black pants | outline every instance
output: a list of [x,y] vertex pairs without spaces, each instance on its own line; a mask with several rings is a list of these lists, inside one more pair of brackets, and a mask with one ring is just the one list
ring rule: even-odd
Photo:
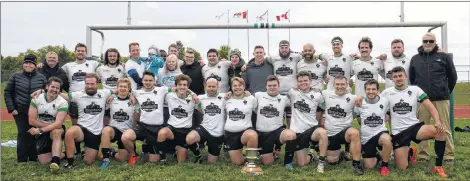
[[15,121],[17,126],[18,135],[17,136],[17,162],[37,161],[36,141],[34,136],[31,135],[27,132],[31,127],[28,122],[28,113],[26,112],[22,112],[14,116]]

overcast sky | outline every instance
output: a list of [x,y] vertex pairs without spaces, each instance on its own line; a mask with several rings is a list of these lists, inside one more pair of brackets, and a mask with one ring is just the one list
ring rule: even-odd
[[[293,23],[314,22],[399,22],[400,2],[334,2],[330,3],[318,2],[301,3],[291,2],[261,2],[253,3],[247,2],[229,3],[219,2],[215,3],[203,2],[131,2],[132,24],[227,24],[227,13],[219,20],[214,17],[230,10],[230,23],[246,23],[246,19],[236,19],[232,17],[234,13],[248,10],[248,23],[256,23],[256,17],[261,15],[268,9],[269,22],[275,22],[276,15],[280,15],[290,10],[288,16]],[[79,42],[85,43],[85,25],[100,24],[127,24],[127,2],[1,2],[1,55],[6,56],[15,56],[29,48],[36,49],[46,45],[60,45],[65,44],[69,49],[73,49],[74,45]],[[295,51],[301,51],[302,45],[306,43],[314,43],[317,52],[331,52],[330,39],[335,36],[341,36],[344,41],[344,51],[348,53],[357,51],[357,43],[362,36],[369,36],[374,43],[373,54],[384,52],[390,52],[390,43],[393,38],[400,38],[404,40],[406,54],[413,55],[417,52],[416,48],[420,45],[422,36],[429,28],[388,28],[370,29],[290,29],[291,48]],[[448,51],[454,53],[454,60],[456,65],[470,65],[470,2],[449,3],[437,2],[405,2],[405,21],[448,21]],[[151,45],[166,49],[170,43],[180,40],[186,45],[199,50],[205,59],[205,53],[210,48],[216,48],[228,43],[227,36],[227,30],[143,30],[125,31],[105,31],[105,49],[112,47],[118,48],[123,55],[129,55],[127,47],[129,42],[135,41],[140,42],[143,56],[147,54],[147,48]],[[255,45],[262,45],[268,48],[268,38],[266,29],[257,30],[251,29],[249,35],[249,47],[248,45],[247,30],[230,30],[230,47],[240,49],[244,58],[252,57],[252,50]],[[288,29],[273,29],[269,31],[270,38],[270,54],[276,54],[279,41],[283,39],[289,39]],[[101,42],[99,34],[93,32],[93,55],[99,55]],[[438,44],[440,44],[440,29],[435,29]],[[462,66],[457,68],[468,70],[468,66]],[[467,72],[459,76],[467,78]]]

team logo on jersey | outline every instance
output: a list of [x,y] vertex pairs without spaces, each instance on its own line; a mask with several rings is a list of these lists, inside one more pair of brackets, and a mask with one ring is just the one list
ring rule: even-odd
[[314,95],[310,95],[310,98],[313,99],[314,99]]
[[218,96],[218,98],[220,101],[222,97],[220,96]]
[[306,104],[304,99],[300,100],[302,101],[296,101],[298,102],[294,103],[294,108],[300,111],[301,112],[306,113],[310,113],[311,109],[307,103]]
[[222,67],[219,65],[218,68],[219,69]]
[[278,117],[280,113],[279,112],[275,106],[274,108],[272,104],[269,104],[269,106],[265,106],[260,110],[260,114],[268,118]]
[[221,77],[219,77],[219,76],[214,74],[213,72],[210,76],[209,75],[207,79],[213,78],[220,82],[221,81]]
[[370,62],[370,63],[373,67],[374,63],[374,62]]
[[235,110],[229,111],[228,116],[230,117],[228,118],[234,121],[236,121],[240,120],[245,119],[245,115],[242,111],[238,110],[238,108],[233,109]]
[[311,74],[311,78],[315,80],[317,80],[319,78],[316,74],[311,72],[312,71],[307,71]]
[[320,64],[316,64],[316,67],[319,68],[320,66]]
[[55,104],[52,105],[53,109],[55,109]]
[[406,93],[408,93],[411,98],[412,91],[410,90]]
[[342,60],[344,63],[346,60],[346,58],[343,57]]
[[106,79],[105,82],[106,85],[113,87],[117,86],[117,84],[118,78],[113,75],[112,75]]
[[405,64],[405,60],[402,60],[402,64]]
[[384,107],[381,103],[379,107],[382,109],[384,108],[382,107]]
[[378,116],[374,113],[372,113],[372,115],[368,117],[364,120],[364,124],[367,126],[371,127],[375,127],[379,126],[383,124],[383,119],[379,116]]
[[341,108],[339,104],[338,103],[335,107],[331,107],[327,110],[329,115],[330,115],[335,118],[342,118],[346,117],[346,112]]
[[82,72],[82,70],[78,70],[80,71],[74,73],[72,76],[72,80],[74,81],[81,82],[79,81],[84,81],[84,77],[86,76],[86,72]]
[[387,72],[386,77],[388,79],[392,80],[392,71],[391,70]]
[[338,65],[335,65],[335,66],[329,69],[329,75],[335,77],[339,75],[344,75],[345,73],[341,67],[338,67]]
[[38,114],[38,118],[44,122],[46,122],[50,123],[55,122],[55,117],[49,114],[48,111],[44,111],[44,113],[40,114]]
[[349,103],[351,99],[348,97],[346,99],[347,103]]
[[283,67],[279,67],[276,71],[276,74],[282,76],[292,75],[293,74],[293,70],[289,67],[287,67],[284,65],[281,66]]
[[373,79],[373,75],[371,71],[369,71],[364,68],[362,71],[358,72],[357,78],[360,80],[365,81],[372,79]]
[[158,104],[157,104],[153,101],[152,101],[149,99],[148,99],[141,104],[141,109],[146,112],[152,112],[154,110],[158,109]]
[[289,57],[289,60],[292,61],[294,59],[291,57]]
[[401,98],[400,102],[395,104],[393,108],[393,112],[397,113],[398,114],[403,114],[401,115],[409,113],[412,111],[412,106],[411,106],[402,99]]
[[192,100],[187,99],[186,98],[186,102],[188,103]]
[[122,110],[124,109],[120,109],[120,110],[114,113],[112,117],[112,119],[118,122],[122,122],[126,121],[130,119],[130,116],[124,111]]
[[280,104],[281,99],[279,98],[277,99]]
[[85,114],[96,115],[102,112],[103,108],[99,107],[101,106],[97,104],[94,103],[96,102],[92,102],[92,103],[84,108],[84,112]]
[[121,70],[121,69],[119,68],[117,69],[120,74]]
[[206,106],[205,110],[204,108],[204,113],[209,115],[211,116],[215,116],[217,114],[221,114],[221,110],[218,106],[211,102],[210,105]]
[[90,65],[87,63],[84,65],[87,67]]
[[154,90],[153,92],[156,96],[158,92],[157,91],[157,90]]
[[188,117],[188,114],[184,108],[182,108],[181,104],[179,107],[175,108],[171,111],[171,115],[172,115],[179,119],[183,118]]
[[101,98],[102,97],[101,94],[97,94],[98,98]]
[[247,101],[245,100],[243,102],[245,106],[247,103]]

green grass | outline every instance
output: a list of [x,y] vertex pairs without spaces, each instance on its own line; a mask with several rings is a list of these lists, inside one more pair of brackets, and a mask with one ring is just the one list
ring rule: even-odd
[[[363,180],[439,180],[441,178],[431,172],[435,161],[419,163],[406,170],[397,170],[391,162],[390,165],[390,175],[386,177],[382,177],[376,169],[367,170],[364,176],[355,176],[351,166],[351,162],[343,162],[335,166],[326,166],[324,175],[318,174],[315,170],[315,164],[289,171],[284,168],[281,163],[269,166],[262,166],[264,174],[260,176],[254,177],[245,176],[240,172],[241,166],[234,166],[230,164],[226,156],[221,157],[218,163],[211,165],[206,163],[202,164],[198,164],[186,163],[177,165],[175,160],[169,157],[169,165],[165,166],[160,166],[146,162],[139,162],[134,166],[129,166],[125,163],[121,163],[116,161],[112,161],[111,166],[107,170],[101,171],[99,168],[100,161],[96,161],[92,166],[85,166],[80,159],[76,161],[76,167],[72,170],[61,169],[57,174],[51,174],[47,165],[39,165],[38,163],[16,164],[16,148],[1,147],[1,155],[2,169],[1,171],[2,179],[7,180],[23,180],[28,177],[31,180],[129,180]],[[470,137],[470,133],[462,133],[456,132],[455,136],[456,158],[456,164],[453,166],[445,166],[446,171],[450,175],[452,180],[468,180],[470,177],[470,162],[467,158],[470,153]],[[14,122],[1,122],[1,130],[2,142],[12,139],[16,139],[16,128]],[[460,120],[456,122],[456,126],[462,127],[466,125],[470,125],[470,120]],[[67,120],[67,127],[71,123]],[[114,143],[112,147],[117,147]],[[138,150],[141,148],[139,143]]]

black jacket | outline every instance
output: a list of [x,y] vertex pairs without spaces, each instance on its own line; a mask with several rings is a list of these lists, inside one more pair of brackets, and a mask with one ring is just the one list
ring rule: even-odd
[[30,95],[35,91],[44,88],[46,83],[46,79],[44,75],[37,73],[35,69],[33,72],[28,73],[23,71],[17,72],[12,75],[8,81],[4,91],[4,95],[5,103],[9,114],[15,110],[19,113],[23,113],[27,114],[29,109],[30,101],[31,100]]
[[242,77],[241,74],[242,73],[241,68],[245,63],[246,62],[242,59],[240,59],[237,65],[234,67],[233,68],[232,64],[228,70],[229,84],[230,91],[232,90],[231,87],[232,87],[231,84],[231,79],[235,77],[240,77],[240,78]]
[[202,67],[199,63],[195,61],[193,64],[189,65],[183,64],[180,68],[183,74],[188,75],[191,79],[192,80],[190,85],[189,88],[189,89],[195,93],[195,94],[200,95],[205,93],[204,88],[204,79],[202,73]]
[[428,94],[429,99],[432,101],[449,100],[450,94],[453,90],[456,84],[457,79],[457,75],[455,67],[452,58],[445,53],[437,53],[438,47],[436,46],[430,53],[424,52],[424,49],[421,45],[418,49],[418,54],[414,55],[411,59],[409,73],[409,78],[411,85],[416,85],[421,88],[424,92]]
[[57,77],[62,80],[61,90],[59,91],[65,90],[67,93],[69,90],[69,84],[67,76],[65,71],[61,68],[60,69],[59,63],[53,68],[50,67],[46,62],[47,61],[43,61],[43,68],[38,71],[45,76],[46,80],[53,76]]

